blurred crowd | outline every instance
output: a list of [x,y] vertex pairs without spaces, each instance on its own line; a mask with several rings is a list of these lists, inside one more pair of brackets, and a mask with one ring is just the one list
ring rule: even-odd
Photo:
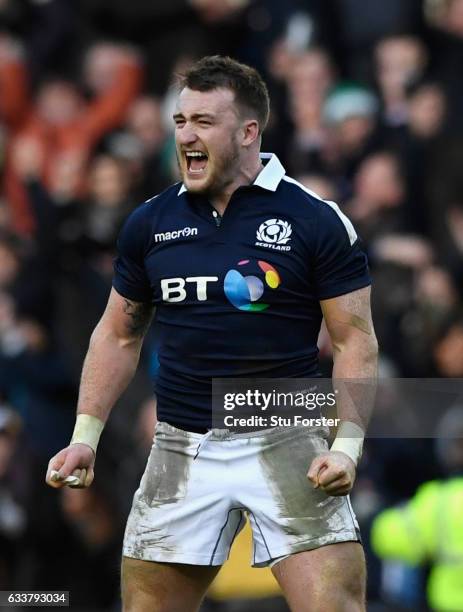
[[[67,589],[73,592],[73,605],[86,610],[117,610],[120,548],[123,526],[151,444],[155,415],[151,378],[156,370],[156,332],[148,334],[137,379],[116,408],[101,442],[95,484],[86,491],[46,489],[43,480],[48,457],[68,443],[73,424],[79,373],[89,336],[102,311],[110,289],[115,243],[121,224],[132,208],[178,180],[172,121],[175,75],[204,54],[224,53],[257,67],[268,81],[273,111],[262,149],[276,152],[289,174],[326,199],[335,200],[354,223],[368,251],[374,283],[373,314],[381,351],[380,375],[394,377],[463,377],[463,78],[463,0],[235,0],[130,0],[0,0],[0,571],[0,588]],[[410,497],[421,483],[444,474],[431,440],[368,440],[352,502],[364,529],[370,572],[369,599],[379,610],[426,609],[422,574],[414,575],[404,595],[389,588],[379,561],[370,551],[368,533],[372,518],[384,507]],[[326,332],[320,336],[321,362],[329,373],[331,352]],[[395,598],[395,607],[387,608],[387,598]]]

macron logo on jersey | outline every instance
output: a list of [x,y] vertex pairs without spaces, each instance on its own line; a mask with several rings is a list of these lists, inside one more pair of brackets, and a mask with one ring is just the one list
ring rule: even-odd
[[198,227],[185,227],[183,229],[157,233],[154,236],[155,242],[161,242],[185,237],[194,236],[198,235]]

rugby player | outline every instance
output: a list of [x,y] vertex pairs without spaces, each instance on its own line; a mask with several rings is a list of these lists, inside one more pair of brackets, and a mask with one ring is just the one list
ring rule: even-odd
[[323,316],[334,346],[334,378],[373,378],[376,373],[377,346],[370,313],[368,266],[354,228],[335,203],[323,201],[288,176],[276,156],[260,153],[261,137],[270,113],[267,88],[257,71],[226,57],[214,56],[201,59],[183,77],[174,118],[176,146],[182,181],[141,205],[129,217],[120,235],[112,291],[105,311],[92,336],[83,369],[75,430],[70,444],[50,460],[46,481],[52,487],[91,485],[99,436],[112,408],[136,371],[144,335],[155,313],[160,336],[160,367],[156,385],[158,420],[154,444],[127,523],[122,560],[122,596],[125,611],[189,612],[197,610],[211,581],[227,557],[234,538],[248,516],[254,533],[253,565],[271,566],[292,610],[299,612],[351,612],[365,610],[365,564],[356,521],[347,495],[353,486],[364,434],[361,421],[341,400],[337,411],[342,423],[330,450],[323,431],[300,428],[275,428],[246,433],[211,428],[211,379],[215,377],[276,378],[310,377],[317,374],[317,340]]

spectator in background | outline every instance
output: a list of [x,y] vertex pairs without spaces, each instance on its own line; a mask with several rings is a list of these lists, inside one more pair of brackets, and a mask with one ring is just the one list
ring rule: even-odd
[[167,88],[175,65],[179,57],[188,54],[194,57],[206,51],[207,45],[195,10],[188,0],[171,0],[167,2],[146,2],[146,0],[133,0],[129,2],[122,0],[80,0],[81,11],[86,27],[90,29],[91,36],[96,39],[101,38],[128,41],[138,46],[142,44],[146,61],[145,68],[146,83],[150,92],[156,95],[163,95]]
[[53,278],[46,264],[46,259],[34,248],[34,244],[27,243],[8,230],[0,233],[0,291],[9,294],[15,303],[15,308],[19,315],[34,318],[50,331],[53,324],[54,309],[53,286]]
[[379,150],[362,161],[354,177],[353,184],[354,192],[353,197],[346,205],[346,211],[356,224],[363,239],[373,247],[374,239],[381,235],[402,230],[401,215],[406,192],[404,183],[399,166],[399,161],[394,155],[386,151]]
[[131,139],[138,152],[132,159],[132,175],[135,179],[135,188],[139,196],[138,200],[142,201],[164,190],[170,182],[167,147],[167,135],[162,116],[161,100],[152,96],[145,96],[137,99],[129,109],[124,134]]
[[447,478],[426,482],[407,503],[400,507],[386,509],[377,516],[372,526],[372,544],[375,551],[384,560],[396,559],[410,566],[431,563],[431,569],[427,585],[428,602],[432,609],[441,612],[452,612],[463,609],[463,531],[461,523],[461,501],[463,494],[463,479],[461,475],[463,468],[463,410],[461,406],[455,406],[446,413],[440,423],[437,434],[436,445],[437,454],[447,474]]
[[44,1],[26,0],[19,2],[12,0],[3,0],[0,4],[0,29],[11,32],[15,37],[19,37],[24,44],[25,60],[29,77],[34,86],[53,70],[62,71],[70,67],[70,62],[73,58],[73,53],[69,51],[73,46],[77,23],[76,6],[71,0],[48,0]]
[[48,273],[53,270],[57,273],[64,270],[78,275],[81,283],[87,278],[96,274],[99,280],[89,293],[90,304],[102,294],[101,299],[106,300],[106,280],[111,273],[114,244],[122,221],[134,205],[130,191],[132,178],[127,163],[111,155],[101,154],[94,157],[91,166],[87,169],[82,151],[75,149],[60,154],[51,168],[48,184],[42,176],[42,149],[34,138],[24,137],[16,141],[14,161],[17,177],[31,207],[32,218],[35,228],[35,241],[41,253],[48,263]]
[[[407,192],[398,157],[391,152],[378,150],[363,161],[354,179],[354,196],[346,205],[346,210],[359,229],[359,233],[368,245],[376,290],[373,297],[373,312],[378,325],[378,335],[383,351],[399,368],[399,376],[425,376],[430,374],[432,347],[441,324],[456,305],[457,295],[452,280],[445,270],[436,265],[436,256],[430,243],[418,235],[406,233],[409,228],[405,218]],[[393,330],[398,327],[402,330],[398,336]]]
[[386,3],[381,0],[370,0],[366,3],[362,0],[333,0],[329,2],[320,1],[320,20],[323,39],[330,46],[338,66],[340,66],[344,77],[351,78],[362,81],[370,80],[372,72],[372,60],[374,45],[385,36],[399,32],[422,33],[423,27],[422,0],[390,0]]
[[328,130],[328,140],[323,152],[325,170],[337,178],[339,191],[343,200],[351,194],[353,177],[363,159],[379,146],[377,132],[377,123],[378,101],[372,92],[356,84],[348,83],[340,83],[329,95],[324,106],[324,117]]
[[24,422],[24,434],[37,455],[46,455],[61,442],[63,431],[69,431],[73,403],[75,399],[75,382],[71,379],[67,360],[53,341],[46,329],[34,319],[22,317],[18,314],[15,302],[8,294],[0,293],[0,394],[13,404],[21,415]]
[[407,86],[421,78],[426,68],[427,62],[427,51],[421,40],[412,36],[404,35],[400,36],[390,36],[381,40],[375,47],[376,76],[383,108],[382,112],[385,125],[394,128],[407,124],[408,118],[408,109]]
[[[397,129],[394,135],[390,129],[388,139],[391,147],[395,149],[400,159],[408,197],[406,198],[403,219],[408,230],[430,237],[433,222],[434,195],[438,193],[438,200],[442,198],[443,193],[437,185],[433,187],[441,161],[448,162],[448,134],[446,134],[445,125],[447,113],[447,102],[444,92],[437,82],[422,80],[408,85],[406,89],[406,123],[398,133]],[[441,205],[438,205],[439,215],[441,214]]]
[[[413,310],[404,317],[403,332],[404,339],[405,357],[415,364],[416,371],[423,375],[436,375],[432,363],[432,352],[442,333],[442,329],[446,322],[458,312],[458,292],[448,271],[439,265],[433,264],[423,268],[414,279],[413,296]],[[443,370],[439,376],[448,376]],[[457,367],[458,360],[454,361]]]
[[16,228],[27,233],[32,231],[33,223],[26,195],[18,177],[18,170],[15,164],[15,148],[22,139],[34,140],[40,150],[41,165],[40,174],[45,185],[49,186],[50,176],[57,159],[64,153],[70,151],[77,151],[84,157],[88,156],[104,135],[122,123],[128,108],[140,89],[142,73],[138,57],[131,48],[102,43],[90,49],[85,58],[84,67],[85,84],[93,94],[93,99],[89,102],[85,101],[81,92],[73,82],[57,79],[51,79],[41,84],[36,101],[11,145],[12,154],[7,162],[5,181],[6,195],[13,209],[13,222]]
[[143,46],[146,59],[146,74],[149,91],[155,95],[164,95],[179,58],[189,56],[193,62],[204,55],[217,53],[229,55],[250,63],[258,68],[265,69],[268,49],[271,44],[282,32],[289,17],[299,5],[298,0],[288,0],[284,3],[274,0],[171,0],[167,2],[147,2],[143,0],[133,0],[129,3],[122,0],[84,0],[80,3],[86,23],[91,25],[93,36],[127,40]]
[[411,135],[418,139],[429,140],[439,135],[443,129],[446,112],[446,97],[441,87],[436,82],[423,81],[410,86],[408,89],[408,125]]
[[380,329],[379,335],[383,348],[383,353],[395,364],[399,376],[414,377],[429,375],[430,353],[422,352],[417,356],[416,345],[417,339],[421,350],[425,336],[428,347],[435,337],[429,337],[428,331],[416,325],[417,319],[415,315],[420,306],[416,301],[417,293],[414,287],[419,274],[434,264],[435,254],[431,244],[419,236],[407,235],[402,232],[379,235],[370,247],[376,292],[373,302],[373,310]]
[[112,277],[112,262],[116,239],[123,221],[134,206],[130,192],[130,180],[125,163],[109,155],[102,154],[94,158],[88,177],[88,198],[79,211],[82,216],[82,255],[98,272],[103,280]]
[[320,158],[327,141],[327,135],[323,112],[327,95],[334,82],[334,68],[329,57],[323,49],[312,49],[306,52],[295,55],[289,67],[286,77],[291,118],[294,125],[293,135],[287,153],[288,162],[292,172],[299,173],[307,171],[313,172],[322,169],[323,163]]

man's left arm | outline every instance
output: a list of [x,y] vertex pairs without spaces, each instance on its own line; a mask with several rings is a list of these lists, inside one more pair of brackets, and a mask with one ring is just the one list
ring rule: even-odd
[[308,473],[309,480],[328,494],[333,496],[348,495],[354,483],[357,463],[360,459],[364,435],[374,400],[378,347],[372,321],[370,303],[370,287],[366,287],[341,296],[320,301],[325,321],[333,346],[333,382],[339,381],[337,400],[338,417],[341,421],[337,436],[329,452],[321,454],[313,460]]

